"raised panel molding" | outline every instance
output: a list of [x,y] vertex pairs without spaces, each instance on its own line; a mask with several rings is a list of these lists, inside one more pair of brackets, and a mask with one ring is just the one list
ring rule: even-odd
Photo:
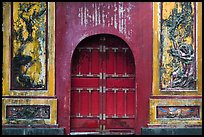
[[[53,2],[44,3],[34,2],[27,3],[23,2],[18,3],[16,2],[4,2],[3,5],[3,70],[3,90],[2,92],[3,96],[55,96],[55,3]],[[20,8],[24,6],[28,8]]]
[[[149,122],[148,126],[157,126],[166,127],[164,126],[171,127],[181,127],[200,126],[202,125],[202,99],[150,99],[150,124]],[[157,112],[161,110],[162,112]]]
[[[153,92],[153,96],[161,96],[165,95],[175,96],[173,95],[189,96],[202,95],[202,37],[202,22],[201,18],[202,14],[202,3],[198,2],[191,3],[187,2],[182,3],[180,2],[176,2],[169,4],[165,2],[155,2],[153,5],[153,53],[153,84],[152,88]],[[191,55],[189,52],[190,61],[188,61],[186,57],[187,53],[184,54],[186,47],[186,52],[191,50]],[[192,28],[191,32],[186,28],[185,23],[186,23]],[[184,19],[183,16],[189,16],[189,19]],[[165,9],[162,9],[162,5],[166,5]],[[192,80],[189,79],[191,74],[192,74]],[[192,10],[189,14],[189,12],[192,7]],[[185,38],[184,33],[185,35],[189,34]],[[194,86],[190,85],[193,84]]]
[[30,125],[56,125],[57,123],[57,99],[41,99],[21,98],[3,98],[2,101],[2,124],[5,125]]

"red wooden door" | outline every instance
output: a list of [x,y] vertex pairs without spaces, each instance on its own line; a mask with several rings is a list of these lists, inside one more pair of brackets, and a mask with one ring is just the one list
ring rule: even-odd
[[110,35],[97,35],[85,39],[78,45],[74,53],[72,61],[71,103],[71,132],[98,133],[114,133],[118,132],[127,133],[134,133],[135,129],[135,110],[136,106],[135,95],[135,68],[133,56],[129,48],[126,43],[117,37]]

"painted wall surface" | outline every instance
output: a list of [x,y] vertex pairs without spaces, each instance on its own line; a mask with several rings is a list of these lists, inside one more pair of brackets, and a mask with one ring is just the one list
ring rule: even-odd
[[[141,127],[168,127],[172,128],[187,127],[202,127],[202,19],[202,3],[176,3],[128,2],[57,2],[55,3],[49,1],[46,5],[46,13],[38,23],[33,26],[33,33],[28,32],[32,30],[25,23],[40,10],[38,2],[34,14],[34,9],[19,8],[18,3],[14,3],[14,8],[10,2],[5,2],[3,5],[3,66],[2,77],[3,81],[2,92],[2,123],[3,127],[22,126],[22,124],[65,128],[65,134],[70,134],[71,82],[71,64],[74,52],[78,44],[87,37],[99,34],[112,34],[124,40],[130,48],[133,54],[135,66],[135,77],[136,99],[135,112],[136,116],[135,123],[135,134],[141,134]],[[21,67],[21,73],[33,78],[34,83],[29,86],[24,83],[12,87],[12,81],[19,80],[21,74],[12,79],[12,58],[18,57],[18,50],[22,48],[24,52],[19,52],[19,55],[32,57],[34,65],[28,62]],[[180,51],[193,51],[190,58],[183,57],[184,54],[177,56],[174,44],[178,45]],[[186,74],[194,81],[182,81],[178,85],[174,83]],[[43,29],[38,26],[41,21],[46,25],[46,36],[38,34]],[[175,66],[171,68],[167,65],[176,65],[173,63],[179,63],[178,72]],[[180,22],[177,27],[173,26],[175,21],[181,19]],[[188,50],[182,44],[186,42],[191,50]],[[180,18],[187,14],[190,17],[185,20]],[[40,39],[46,37],[47,40],[40,44]],[[24,10],[30,14],[20,15]],[[176,78],[173,80],[174,86],[171,85],[171,78]],[[30,37],[33,36],[34,41],[29,41]],[[28,43],[25,43],[24,39],[28,39]],[[172,27],[175,29],[171,35]],[[19,32],[14,38],[14,33]],[[175,42],[170,36],[174,36]],[[22,27],[24,33],[20,32]],[[180,59],[191,59],[182,61]],[[12,22],[12,18],[17,22]],[[174,77],[173,73],[178,74]],[[13,51],[11,44],[13,42]],[[180,72],[184,75],[178,75]],[[41,79],[44,86],[41,85]],[[162,42],[161,36],[164,38]],[[27,44],[27,48],[23,45]],[[164,65],[164,69],[160,66]],[[166,72],[162,72],[165,68]],[[195,10],[190,11],[191,8]]]
[[47,66],[46,51],[47,47],[46,46],[46,25],[47,27],[46,20],[46,3],[24,3],[13,3],[12,15],[12,25],[13,23],[12,32],[12,42],[13,40],[12,47],[12,71],[11,69],[12,75],[11,84],[12,84],[11,88],[14,89],[46,89],[46,64]]
[[32,125],[34,126],[39,125],[43,126],[48,124],[56,126],[57,118],[57,99],[54,97],[55,93],[55,50],[54,46],[55,40],[54,25],[55,17],[54,15],[55,3],[38,3],[32,2],[28,3],[22,2],[18,3],[4,2],[2,7],[3,11],[3,22],[2,26],[3,36],[3,46],[2,83],[2,127],[18,127],[24,125]]
[[161,60],[160,73],[160,85],[162,90],[196,90],[196,67],[197,69],[196,62],[196,40],[195,36],[197,35],[195,30],[196,26],[196,14],[195,12],[197,8],[194,2],[174,2],[169,3],[164,1],[161,5],[161,33],[160,37],[161,41],[161,47],[160,56]]
[[202,10],[202,3],[180,2],[173,3],[163,2],[158,3],[154,3],[153,30],[153,77],[152,95],[150,99],[150,121],[148,125],[150,127],[201,127],[202,125],[202,64],[202,40],[201,38],[202,34],[201,30],[202,26],[201,22]]
[[71,67],[71,63],[72,57],[74,50],[81,40],[82,40],[89,36],[99,34],[112,34],[117,36],[124,40],[129,46],[133,53],[135,59],[136,69],[136,88],[137,100],[135,108],[137,116],[136,121],[136,133],[140,134],[141,127],[146,127],[148,122],[149,103],[149,99],[151,92],[152,88],[152,18],[153,11],[152,7],[152,3],[148,2],[147,3],[119,2],[98,2],[94,3],[90,2],[78,3],[70,2],[68,3],[56,3],[56,95],[58,99],[58,124],[63,127],[65,127],[65,132],[69,134],[70,126],[69,120],[70,112],[70,99],[71,83],[70,79]]

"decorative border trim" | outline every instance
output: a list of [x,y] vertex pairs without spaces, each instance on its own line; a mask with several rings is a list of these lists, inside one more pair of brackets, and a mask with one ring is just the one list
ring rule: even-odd
[[48,59],[47,82],[47,90],[21,90],[10,90],[10,77],[11,79],[10,70],[11,69],[10,62],[7,60],[11,58],[10,57],[11,51],[10,53],[11,37],[11,3],[9,2],[4,2],[3,5],[3,29],[2,27],[3,35],[3,71],[2,69],[3,75],[3,90],[2,92],[3,96],[54,96],[55,94],[55,3],[53,2],[48,2],[48,35],[47,33],[48,41],[47,43],[48,47]]
[[[9,124],[17,125],[20,124],[25,124],[25,123],[29,125],[32,124],[41,124],[45,125],[50,124],[57,124],[57,99],[41,99],[23,98],[19,99],[13,98],[3,98],[2,101],[2,125]],[[7,119],[6,116],[6,106],[8,106],[9,105],[13,105],[11,106],[17,105],[15,106],[24,105],[32,105],[30,106],[37,105],[43,105],[50,106],[50,118],[48,119]],[[17,124],[12,124],[15,123]]]
[[[150,121],[148,125],[166,125],[164,124],[171,125],[181,126],[190,125],[202,125],[202,99],[150,99]],[[172,107],[173,106],[177,107],[188,106],[190,107],[197,106],[195,107],[199,106],[200,108],[199,114],[200,118],[157,118],[157,106],[168,106]]]
[[189,96],[194,95],[202,95],[202,3],[200,2],[196,2],[197,9],[196,12],[196,27],[197,25],[196,31],[196,35],[197,51],[196,49],[197,57],[197,90],[187,90],[173,91],[175,90],[167,91],[161,91],[160,87],[159,86],[159,60],[160,56],[159,58],[160,34],[160,12],[160,8],[161,2],[154,2],[153,5],[153,47],[153,83],[152,87],[153,91],[153,95],[176,95],[185,95]]

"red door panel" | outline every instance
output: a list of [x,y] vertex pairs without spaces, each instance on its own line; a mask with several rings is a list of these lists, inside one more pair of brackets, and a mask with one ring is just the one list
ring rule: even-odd
[[99,35],[94,37],[96,38],[86,40],[79,44],[75,51],[73,56],[72,69],[72,77],[71,84],[72,88],[71,95],[71,132],[133,132],[135,127],[135,72],[134,60],[130,50],[126,44],[118,38],[112,37],[106,37],[106,35]]
[[135,113],[134,109],[135,111],[134,107],[135,109],[135,93],[133,92],[127,92],[127,105],[126,106],[127,110],[126,108],[127,112],[126,110],[128,116],[134,115]]
[[107,88],[134,88],[134,83],[135,85],[134,80],[134,78],[107,78],[106,80],[106,84]]
[[88,91],[85,91],[81,92],[80,96],[82,97],[80,98],[81,100],[80,104],[81,102],[80,106],[81,104],[81,111],[80,109],[81,115],[86,116],[88,116],[89,112],[90,113],[89,109],[89,105],[90,103],[89,98],[90,96]]
[[115,70],[115,65],[114,67],[115,64],[114,63],[115,55],[114,57],[114,52],[108,51],[110,52],[106,53],[106,65],[105,63],[106,69],[106,73],[109,74],[113,74]]
[[100,63],[99,65],[100,61],[99,49],[98,51],[98,49],[94,49],[92,52],[91,61],[93,65],[91,65],[91,70],[92,68],[91,72],[94,74],[99,74],[99,67]]
[[78,91],[76,91],[72,90],[71,97],[72,98],[71,101],[72,107],[71,116],[79,113],[79,101],[78,100],[79,96]]
[[122,91],[118,91],[116,94],[116,103],[117,101],[116,106],[116,111],[117,109],[116,114],[118,117],[122,117],[125,113],[124,112],[124,92]]
[[93,91],[91,97],[91,112],[93,116],[96,116],[100,113],[99,110],[100,112],[99,107],[99,102],[100,104],[99,99],[99,92],[97,91]]
[[[91,118],[93,119],[89,118],[73,118],[71,119],[72,127],[73,128],[78,130],[75,131],[81,131],[79,130],[83,131],[82,130],[86,131],[87,130],[91,131],[93,127],[95,130],[99,128],[98,127],[99,123],[98,125],[99,121],[98,119]],[[83,127],[85,128],[82,128]]]
[[72,88],[76,88],[81,87],[88,88],[86,87],[98,88],[99,86],[99,78],[87,78],[81,77],[83,78],[72,78]]
[[88,51],[84,50],[80,50],[80,55],[81,53],[79,60],[79,64],[80,72],[83,74],[88,74],[90,69],[89,67],[91,66],[89,64],[91,63],[88,63],[90,58],[90,53],[89,55]]
[[124,53],[122,49],[121,49],[117,51],[116,52],[116,56],[115,54],[116,58],[116,69],[117,67],[116,72],[118,74],[124,74],[125,73],[124,66],[125,68],[124,61],[125,63],[124,57]]
[[107,118],[106,124],[107,126],[105,127],[113,130],[116,129],[117,130],[118,129],[122,130],[120,129],[126,129],[126,130],[130,129],[134,129],[135,123],[134,121],[136,120],[129,118],[125,118],[111,119]]
[[109,105],[106,105],[106,115],[109,117],[114,115],[114,110],[115,112],[114,107],[115,107],[114,104],[114,93],[112,92],[106,92],[106,102],[108,103],[105,103]]

